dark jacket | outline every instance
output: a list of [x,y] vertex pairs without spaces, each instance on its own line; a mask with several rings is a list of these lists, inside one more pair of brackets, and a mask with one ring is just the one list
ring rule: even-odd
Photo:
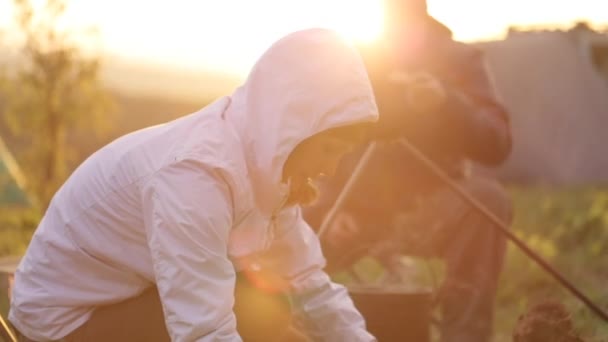
[[[511,149],[511,136],[508,116],[497,95],[482,52],[474,46],[454,41],[448,31],[426,27],[425,32],[416,32],[414,37],[410,34],[404,34],[389,41],[398,41],[394,45],[380,49],[369,48],[362,51],[372,81],[381,115],[381,121],[377,133],[378,138],[397,136],[405,136],[413,143],[432,157],[456,159],[470,159],[489,166],[497,165],[506,159]],[[418,113],[412,110],[404,95],[408,89],[389,81],[389,74],[397,71],[408,73],[426,72],[439,79],[447,91],[448,97],[443,107],[433,113]],[[423,40],[417,43],[408,40]]]
[[[469,160],[488,166],[498,165],[506,159],[511,149],[511,135],[508,115],[497,96],[481,52],[473,46],[454,41],[448,29],[432,26],[437,22],[433,20],[423,33],[424,39],[415,47],[403,39],[412,36],[407,34],[388,37],[396,44],[388,49],[362,49],[380,112],[380,121],[375,132],[375,138],[381,140],[405,137],[447,171],[458,177],[462,161]],[[430,191],[439,184],[437,178],[397,144],[383,144],[372,157],[350,196],[345,208],[375,222],[388,217],[390,211],[404,208],[418,195]],[[438,78],[447,90],[447,100],[438,111],[431,113],[417,113],[412,111],[404,96],[406,89],[388,81],[388,75],[396,70],[411,72],[425,71]],[[313,227],[318,228],[323,215],[334,201],[352,172],[361,155],[362,149],[345,157],[335,176],[320,183],[321,197],[316,205],[305,210],[305,215]]]

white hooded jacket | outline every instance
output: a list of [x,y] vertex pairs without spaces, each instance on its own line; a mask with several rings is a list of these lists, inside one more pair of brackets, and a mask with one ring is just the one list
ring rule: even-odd
[[233,312],[235,275],[237,270],[250,266],[251,260],[258,260],[289,282],[298,321],[316,341],[370,341],[374,338],[366,332],[364,320],[355,309],[344,287],[333,283],[323,271],[324,261],[317,237],[301,217],[299,207],[281,208],[288,190],[281,182],[282,167],[291,151],[304,139],[329,128],[377,120],[378,112],[365,68],[357,52],[334,33],[323,29],[312,29],[293,33],[278,41],[260,58],[245,83],[229,97],[222,98],[197,112],[168,123],[134,132],[118,139],[93,154],[74,172],[53,198],[17,270],[9,319],[25,336],[38,341],[60,339],[84,323],[98,306],[116,303],[138,295],[155,282],[161,296],[167,327],[173,341],[240,341]]

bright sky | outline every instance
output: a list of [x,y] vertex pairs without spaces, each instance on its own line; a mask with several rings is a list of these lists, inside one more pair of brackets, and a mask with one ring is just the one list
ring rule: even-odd
[[[275,40],[293,30],[315,26],[333,28],[355,38],[369,37],[380,30],[382,15],[380,0],[157,0],[153,1],[135,0],[68,0],[67,20],[73,25],[97,25],[101,31],[103,48],[106,52],[157,63],[177,65],[190,68],[222,70],[239,74],[247,71],[261,53]],[[430,12],[453,30],[457,39],[468,41],[501,37],[509,25],[568,25],[577,20],[583,19],[596,24],[608,24],[608,13],[602,0],[428,0]],[[10,20],[11,0],[0,0],[0,26],[5,26]]]

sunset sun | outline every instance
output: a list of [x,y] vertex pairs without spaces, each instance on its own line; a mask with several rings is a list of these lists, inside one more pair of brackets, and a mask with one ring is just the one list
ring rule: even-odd
[[[379,37],[382,33],[383,19],[383,12],[380,2],[371,0],[363,0],[355,2],[350,1],[348,6],[346,2],[336,1],[328,10],[329,16],[333,21],[327,25],[334,29],[348,39],[357,42],[369,42]],[[348,7],[347,11],[344,10],[347,5]]]

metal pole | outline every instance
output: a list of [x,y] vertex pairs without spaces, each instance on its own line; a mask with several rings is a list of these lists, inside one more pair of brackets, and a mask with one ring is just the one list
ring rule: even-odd
[[338,213],[352,189],[354,185],[359,178],[368,161],[376,148],[376,142],[371,142],[366,149],[357,164],[352,174],[348,179],[340,194],[328,212],[324,217],[317,235],[320,239],[324,235],[335,218],[336,214]]
[[608,322],[608,314],[587,297],[561,274],[558,270],[553,267],[539,255],[529,248],[523,241],[513,234],[507,225],[464,189],[450,178],[444,171],[406,139],[402,138],[398,142],[423,163],[432,173],[443,181],[454,191],[492,222],[496,227],[503,234],[547,272],[551,274],[558,282],[566,288],[596,314],[605,321]]
[[[402,138],[398,141],[402,146],[416,157],[420,161],[437,177],[494,224],[495,227],[527,255],[552,276],[563,286],[567,289],[577,298],[604,321],[608,322],[608,314],[584,294],[575,286],[564,277],[561,273],[526,245],[526,243],[513,234],[506,223],[505,223],[459,185],[450,178],[440,167],[406,139]],[[376,143],[372,142],[365,151],[338,197],[326,216],[324,218],[318,233],[318,237],[321,238],[333,221],[363,170],[376,147]]]
[[4,341],[11,342],[17,342],[17,340],[15,336],[12,332],[8,325],[3,318],[1,314],[0,317],[0,327],[1,325],[0,333],[0,337],[2,337]]

